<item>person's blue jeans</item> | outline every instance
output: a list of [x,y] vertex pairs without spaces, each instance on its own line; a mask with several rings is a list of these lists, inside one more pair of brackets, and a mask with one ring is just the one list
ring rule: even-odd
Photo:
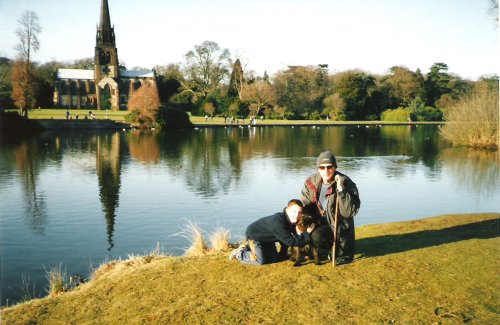
[[258,265],[269,264],[281,261],[283,259],[281,255],[277,250],[275,242],[269,242],[253,241],[255,245],[255,259],[252,258],[252,252],[247,245],[245,250],[241,254],[241,256],[237,256],[237,259],[243,263],[254,265]]

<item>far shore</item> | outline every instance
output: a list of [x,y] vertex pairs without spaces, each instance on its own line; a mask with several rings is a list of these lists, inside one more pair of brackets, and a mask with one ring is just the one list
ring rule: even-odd
[[[202,128],[238,127],[299,127],[304,126],[321,127],[356,125],[371,126],[394,125],[438,125],[445,122],[395,122],[373,121],[332,121],[310,120],[268,120],[260,121],[255,124],[250,124],[242,121],[235,124],[229,124],[222,121],[201,122],[198,118],[191,118],[191,121],[195,127]],[[133,126],[125,122],[116,121],[111,119],[80,120],[72,119],[30,119],[39,123],[47,129],[132,129]]]
[[[110,111],[94,110],[92,112],[96,119],[91,119],[87,110],[68,110],[70,114],[66,119],[66,110],[62,109],[34,109],[29,112],[29,118],[38,122],[43,125],[48,129],[73,129],[77,128],[96,129],[128,129],[133,128],[129,123],[125,122],[125,115],[129,113],[126,111]],[[228,119],[218,116],[214,117],[194,116],[190,116],[190,120],[195,127],[205,128],[220,127],[271,127],[284,126],[288,127],[311,126],[337,126],[358,125],[371,126],[394,125],[441,125],[446,123],[443,121],[428,122],[412,121],[351,121],[317,120],[294,120],[257,118],[252,124],[249,118],[242,118],[236,119],[232,122]]]

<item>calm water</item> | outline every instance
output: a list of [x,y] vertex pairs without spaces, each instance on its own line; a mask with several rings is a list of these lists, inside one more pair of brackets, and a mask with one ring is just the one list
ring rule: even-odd
[[321,150],[330,149],[337,155],[339,170],[349,175],[358,185],[362,202],[361,209],[356,219],[357,225],[398,221],[451,213],[486,212],[500,212],[500,180],[498,158],[495,154],[452,148],[439,137],[437,126],[402,126],[366,127],[349,126],[345,127],[294,127],[205,129],[169,134],[130,132],[47,132],[38,137],[14,144],[3,144],[0,148],[0,188],[1,304],[18,300],[23,276],[37,295],[44,295],[46,287],[45,271],[61,264],[68,274],[88,275],[91,269],[106,260],[150,252],[159,244],[162,251],[180,255],[189,243],[178,234],[189,221],[197,223],[208,235],[221,226],[231,231],[233,241],[241,240],[247,225],[255,219],[279,211],[289,199],[298,197],[305,178],[315,171],[315,158]]

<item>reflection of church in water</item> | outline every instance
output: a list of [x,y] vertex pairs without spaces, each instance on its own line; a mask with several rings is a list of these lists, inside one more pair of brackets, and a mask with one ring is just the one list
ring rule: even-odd
[[128,70],[120,68],[115,39],[114,27],[111,23],[108,4],[108,0],[101,0],[100,24],[97,28],[93,70],[77,69],[58,69],[55,85],[54,96],[54,106],[60,108],[83,109],[126,109],[130,93],[137,89],[145,82],[155,83],[155,71]]
[[96,167],[98,179],[99,191],[100,200],[105,217],[107,229],[106,230],[108,238],[108,250],[112,249],[114,245],[113,241],[113,237],[116,214],[116,210],[119,204],[119,195],[121,183],[121,162],[122,140],[119,132],[109,134],[96,136],[97,145],[96,160]]

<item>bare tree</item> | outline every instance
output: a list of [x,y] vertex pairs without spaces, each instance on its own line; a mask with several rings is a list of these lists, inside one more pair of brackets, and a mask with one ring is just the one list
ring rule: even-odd
[[217,43],[210,41],[205,41],[200,45],[196,45],[194,51],[190,51],[185,55],[186,61],[186,72],[192,84],[193,90],[200,93],[205,97],[217,89],[217,88],[222,81],[228,77],[231,65],[230,53],[228,49],[221,49]]
[[[39,16],[33,11],[28,10],[23,13],[17,22],[19,26],[15,31],[19,41],[15,48],[18,53],[19,66],[21,66],[24,71],[17,71],[17,73],[13,74],[13,99],[17,104],[21,111],[21,115],[27,118],[28,116],[28,109],[34,105],[33,97],[34,89],[33,80],[34,68],[31,62],[31,58],[32,52],[38,51],[40,44],[38,39],[38,35],[41,31],[41,27],[39,23]],[[15,78],[22,78],[22,80],[15,80]]]
[[277,96],[272,86],[268,83],[264,81],[258,81],[251,84],[243,84],[241,95],[241,100],[250,104],[250,113],[254,115],[258,115],[261,109],[267,106],[271,106],[275,104],[277,100]]
[[490,0],[491,5],[490,10],[498,26],[499,12],[498,0]]

